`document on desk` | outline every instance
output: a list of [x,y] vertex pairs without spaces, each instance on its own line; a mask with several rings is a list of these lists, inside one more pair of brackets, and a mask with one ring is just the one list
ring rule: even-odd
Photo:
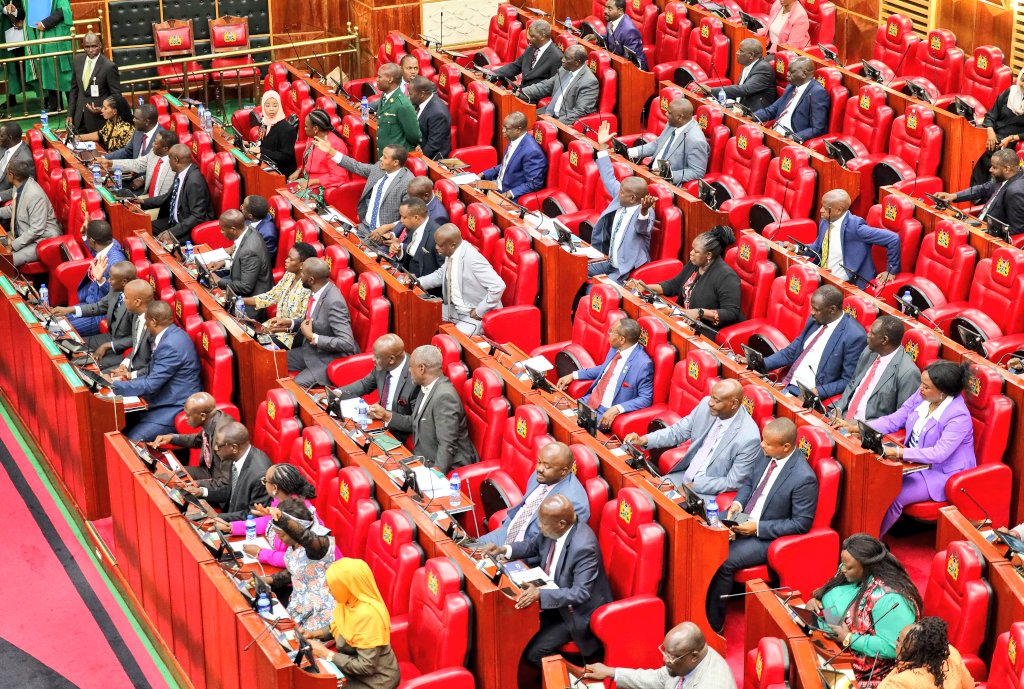
[[456,185],[471,184],[479,180],[481,178],[474,173],[465,173],[461,174],[455,175],[449,179]]
[[589,259],[599,260],[603,260],[608,257],[602,252],[590,245],[576,245],[576,253],[577,253]]
[[207,265],[220,261],[227,261],[230,257],[224,248],[220,248],[197,254],[200,258],[202,264]]
[[437,470],[420,465],[422,466],[411,467],[421,492],[430,499],[434,499],[446,496],[450,494],[451,487],[447,477]]
[[541,373],[545,373],[553,368],[553,366],[549,360],[543,356],[537,356],[518,362],[521,366],[530,368]]
[[236,553],[243,564],[252,564],[257,562],[259,558],[250,556],[244,552],[244,546],[250,544],[258,546],[261,549],[270,549],[269,541],[263,537],[259,537],[252,541],[243,540],[231,542],[229,544],[234,552]]
[[527,582],[534,582],[541,581],[545,583],[539,588],[552,589],[557,589],[559,588],[542,568],[536,567],[532,568],[509,572],[509,576],[515,584],[521,587]]

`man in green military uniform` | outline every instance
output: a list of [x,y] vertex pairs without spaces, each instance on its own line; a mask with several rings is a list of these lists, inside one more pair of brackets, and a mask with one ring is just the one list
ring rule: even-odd
[[[71,41],[59,41],[29,48],[29,54],[41,57],[29,63],[29,80],[37,80],[46,97],[45,106],[48,111],[55,111],[61,108],[59,93],[69,93],[71,81],[72,71]],[[69,0],[51,0],[51,12],[45,19],[33,26],[25,25],[25,40],[32,40],[70,36],[73,21]],[[46,57],[54,53],[67,53],[54,57]]]
[[376,144],[378,157],[382,155],[384,148],[390,145],[399,145],[411,151],[420,143],[421,133],[415,108],[399,88],[403,73],[399,64],[387,63],[380,67],[377,74],[376,84],[382,95],[377,107],[377,125]]

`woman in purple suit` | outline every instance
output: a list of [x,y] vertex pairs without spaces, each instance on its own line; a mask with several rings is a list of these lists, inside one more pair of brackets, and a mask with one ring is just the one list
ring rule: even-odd
[[972,418],[961,393],[970,370],[947,361],[936,361],[926,367],[922,373],[919,391],[913,395],[894,413],[871,421],[870,426],[885,435],[905,428],[906,438],[904,447],[885,446],[885,457],[930,465],[926,470],[904,475],[902,489],[882,520],[881,533],[885,534],[899,518],[905,505],[929,500],[946,501],[945,484],[953,474],[976,466]]

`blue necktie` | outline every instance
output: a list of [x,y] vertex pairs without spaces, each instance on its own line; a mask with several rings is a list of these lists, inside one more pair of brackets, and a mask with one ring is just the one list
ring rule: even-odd
[[374,229],[379,226],[377,221],[379,210],[383,195],[383,186],[387,179],[386,174],[382,179],[378,181],[377,186],[374,190],[373,194],[374,198],[373,206],[371,210],[370,219],[368,226],[369,228]]

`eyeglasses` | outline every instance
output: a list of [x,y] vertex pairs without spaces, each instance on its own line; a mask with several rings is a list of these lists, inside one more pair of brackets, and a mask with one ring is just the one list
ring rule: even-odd
[[658,650],[669,663],[674,663],[681,659],[684,656],[673,656],[667,653],[663,645],[663,644],[658,646]]

